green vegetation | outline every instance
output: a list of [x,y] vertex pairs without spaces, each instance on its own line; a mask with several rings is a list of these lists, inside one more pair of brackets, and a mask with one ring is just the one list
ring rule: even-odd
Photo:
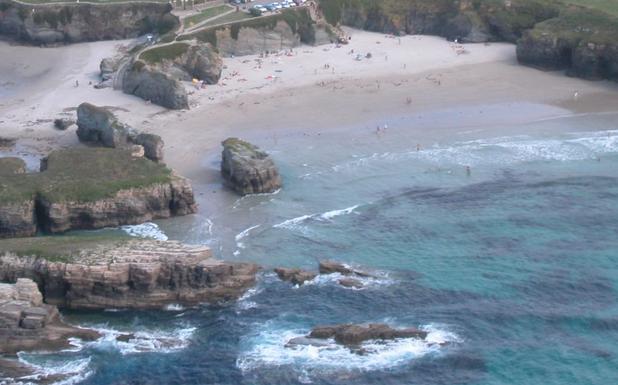
[[[21,2],[31,4],[40,4],[59,3],[74,2],[76,1],[58,0],[20,0]],[[111,3],[122,2],[126,2],[129,0],[84,0],[79,3]],[[155,2],[160,3],[167,2],[167,0],[143,0],[149,2]]]
[[148,49],[139,54],[139,59],[152,64],[160,63],[165,60],[173,60],[186,53],[188,48],[189,48],[189,44],[181,42],[173,43]]
[[143,187],[161,183],[168,183],[171,179],[171,171],[164,166],[144,158],[134,158],[128,150],[104,148],[89,148],[57,151],[49,155],[47,162],[47,170],[39,173],[0,176],[0,202],[20,202],[31,199],[38,195],[43,199],[52,202],[74,201],[81,202],[89,202],[114,196],[119,190]]
[[214,17],[220,15],[233,9],[233,8],[227,5],[219,5],[221,6],[216,6],[204,9],[203,11],[195,15],[190,16],[184,19],[183,18],[183,23],[186,28],[196,25],[203,21]]
[[563,0],[564,3],[576,5],[594,9],[612,14],[618,16],[618,1],[614,0]]
[[581,40],[585,39],[586,42],[599,43],[614,43],[618,35],[618,18],[604,12],[588,9],[584,11],[578,10],[568,9],[562,11],[559,17],[550,19],[536,25],[530,33],[534,36],[549,35],[559,36],[562,41],[573,47],[577,46]]
[[250,14],[243,12],[233,12],[231,13],[216,19],[206,22],[203,26],[208,26],[232,23],[252,18]]
[[116,233],[94,233],[90,232],[87,234],[80,234],[64,236],[46,236],[26,238],[22,238],[0,239],[0,250],[4,252],[9,252],[21,256],[33,256],[42,258],[52,262],[58,262],[69,263],[77,260],[79,256],[90,250],[102,248],[112,248],[123,244],[131,240],[129,236]]
[[14,157],[8,157],[6,158],[0,158],[0,176],[5,175],[11,175],[25,171],[25,163],[22,159]]

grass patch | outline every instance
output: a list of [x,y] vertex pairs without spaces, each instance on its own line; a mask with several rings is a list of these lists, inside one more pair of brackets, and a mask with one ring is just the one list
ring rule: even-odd
[[165,60],[173,60],[186,53],[186,52],[190,44],[179,42],[161,46],[157,46],[153,48],[148,49],[139,54],[139,59],[152,64],[160,63]]
[[190,27],[210,18],[220,15],[233,9],[233,8],[227,5],[218,6],[207,8],[198,14],[190,16],[184,19],[183,18],[183,23],[186,28]]
[[615,16],[618,16],[618,1],[614,0],[562,0],[564,3],[569,4],[582,6],[588,8],[593,9],[604,12],[609,13]]
[[206,22],[203,26],[208,26],[224,24],[233,23],[253,18],[250,14],[243,12],[233,12],[218,19],[216,19]]
[[73,201],[78,202],[90,202],[101,199],[112,197],[120,190],[145,187],[156,184],[167,183],[171,182],[171,171],[164,166],[144,158],[134,158],[128,150],[104,148],[89,148],[57,151],[49,155],[47,171],[38,173],[0,176],[0,202],[21,202],[32,199],[37,195],[51,202]]
[[[68,0],[21,0],[21,2],[29,4],[45,4],[62,3],[66,3]],[[92,3],[102,3],[100,4],[108,3],[127,2],[127,0],[87,0],[83,2]],[[162,3],[167,3],[167,0],[146,0],[143,2]]]
[[0,239],[0,250],[5,253],[8,252],[25,257],[29,256],[42,258],[51,262],[59,262],[66,263],[78,261],[79,257],[90,250],[101,249],[99,248],[108,249],[121,245],[131,240],[129,236],[107,233],[97,234],[87,233],[89,234],[62,236],[46,236],[27,238]]
[[8,157],[6,158],[0,158],[0,175],[11,175],[22,172],[25,172],[25,163],[22,159],[14,157]]

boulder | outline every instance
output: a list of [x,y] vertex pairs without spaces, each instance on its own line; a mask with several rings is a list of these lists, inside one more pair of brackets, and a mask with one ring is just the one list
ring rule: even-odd
[[[194,305],[202,303],[217,303],[236,299],[255,283],[258,266],[248,263],[230,263],[214,259],[209,248],[202,246],[192,246],[174,242],[134,239],[108,239],[97,237],[80,236],[76,237],[40,237],[29,239],[27,244],[12,240],[0,241],[0,267],[0,281],[11,282],[23,277],[32,279],[39,284],[48,304],[74,309],[103,309],[107,308],[160,309],[169,304]],[[38,248],[50,249],[58,255],[52,260],[48,260],[32,251]],[[36,327],[40,319],[38,312],[25,313],[30,317],[26,323],[28,327]]]
[[77,135],[80,141],[91,143],[113,148],[121,147],[126,145],[130,129],[121,123],[112,112],[105,108],[96,106],[89,103],[83,103],[78,106],[77,113],[77,123],[78,127],[77,131]]
[[354,270],[345,265],[341,263],[336,262],[327,260],[328,261],[319,261],[319,270],[320,274],[329,274],[338,273],[344,275],[350,275],[354,274]]
[[221,168],[221,172],[225,182],[229,187],[241,195],[263,193],[270,193],[274,192],[282,187],[281,179],[277,168],[268,154],[257,147],[245,141],[235,138],[228,138],[222,143],[223,147]]
[[342,286],[349,288],[354,288],[359,289],[364,287],[363,283],[360,281],[356,279],[350,278],[344,278],[337,281]]
[[141,133],[131,139],[133,143],[143,146],[144,152],[144,156],[152,161],[159,162],[163,161],[163,153],[164,143],[161,137],[157,135],[144,133]]
[[86,329],[72,327],[63,323],[60,319],[58,311],[55,306],[48,305],[43,303],[42,296],[35,282],[30,279],[18,278],[14,284],[0,283],[0,341],[0,354],[13,354],[19,351],[30,350],[44,350],[60,348],[69,346],[68,339],[74,337],[90,340],[95,339],[99,336],[97,332]]
[[322,326],[314,328],[307,337],[313,339],[333,339],[339,344],[347,346],[357,346],[366,341],[373,340],[390,340],[402,338],[409,338],[426,339],[428,332],[414,328],[396,329],[384,324],[371,324],[367,325],[343,324],[330,326]]
[[305,282],[313,279],[318,275],[311,272],[305,271],[298,269],[280,268],[273,269],[280,279],[284,281],[290,282],[295,285],[301,285]]
[[117,60],[113,58],[103,58],[100,64],[100,75],[102,81],[107,81],[112,79],[114,74],[118,69],[118,64],[119,64]]
[[63,118],[59,118],[54,120],[54,127],[59,130],[63,131],[65,130],[76,122],[70,119]]
[[123,92],[137,96],[149,102],[171,109],[189,109],[189,104],[187,91],[182,83],[157,67],[147,65],[142,60],[136,60],[125,72],[122,81],[122,86]]

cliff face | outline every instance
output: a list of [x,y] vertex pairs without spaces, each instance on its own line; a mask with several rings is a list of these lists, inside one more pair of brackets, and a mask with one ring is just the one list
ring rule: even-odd
[[210,43],[224,56],[238,56],[256,54],[268,51],[277,51],[297,47],[302,43],[312,45],[318,45],[337,41],[339,37],[339,31],[324,21],[315,19],[310,10],[306,6],[284,10],[280,13],[263,17],[235,22],[228,25],[204,28],[188,34],[179,36],[178,40],[197,40]]
[[174,175],[169,183],[163,183],[137,188],[122,190],[118,191],[113,197],[95,200],[91,202],[65,201],[50,202],[43,197],[37,203],[39,225],[44,232],[52,234],[65,232],[71,229],[97,229],[107,227],[113,227],[133,223],[141,223],[155,219],[166,218],[173,216],[190,214],[196,212],[196,205],[189,182],[184,178]]
[[95,4],[78,3],[48,4],[22,4],[7,0],[0,0],[0,34],[9,36],[18,40],[35,44],[70,43],[88,41],[120,39],[135,37],[147,33],[164,33],[175,28],[178,24],[178,19],[170,13],[172,7],[166,3],[154,2]]
[[134,155],[127,149],[90,148],[75,150],[66,150],[54,152],[47,158],[45,170],[39,173],[0,176],[0,238],[20,236],[32,236],[39,230],[50,233],[58,233],[73,229],[90,229],[140,223],[154,219],[194,213],[197,209],[190,182],[174,173],[163,165]]
[[[255,283],[256,265],[244,263],[229,263],[213,259],[210,251],[207,247],[183,245],[177,242],[167,242],[144,240],[98,241],[89,246],[84,246],[75,254],[54,258],[63,262],[54,262],[37,256],[21,257],[7,252],[0,256],[0,281],[14,282],[19,278],[29,278],[35,281],[41,290],[46,303],[76,309],[130,308],[135,309],[156,309],[174,303],[189,305],[201,303],[213,303],[235,299]],[[39,242],[58,242],[44,238]],[[56,247],[46,244],[48,250]]]

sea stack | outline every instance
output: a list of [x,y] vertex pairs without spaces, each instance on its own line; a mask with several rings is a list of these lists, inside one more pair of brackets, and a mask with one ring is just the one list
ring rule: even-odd
[[226,185],[241,195],[265,193],[271,193],[276,191],[282,187],[282,182],[278,170],[270,156],[256,146],[243,140],[236,138],[229,138],[222,142],[223,147],[221,169],[222,175],[225,181]]

